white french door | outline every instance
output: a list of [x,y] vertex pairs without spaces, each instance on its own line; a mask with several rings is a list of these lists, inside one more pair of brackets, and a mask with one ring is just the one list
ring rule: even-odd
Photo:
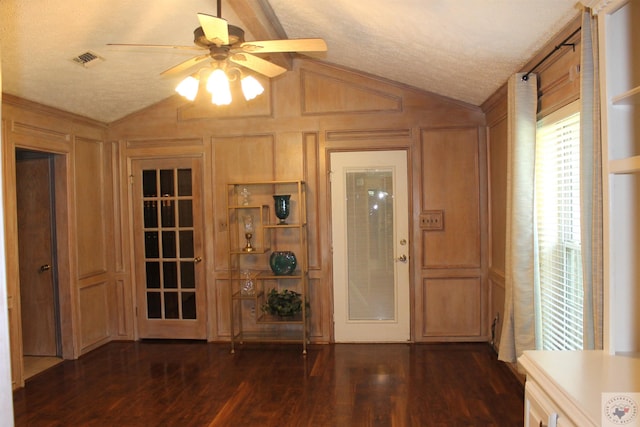
[[406,151],[392,151],[339,152],[331,154],[331,193],[332,215],[334,311],[335,342],[402,342],[410,340],[409,243],[408,223],[409,219],[408,196],[407,161]]

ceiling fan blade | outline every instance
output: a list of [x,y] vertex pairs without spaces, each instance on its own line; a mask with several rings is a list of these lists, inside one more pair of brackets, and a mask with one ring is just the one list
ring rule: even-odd
[[239,45],[244,52],[257,53],[293,52],[314,52],[327,51],[327,45],[323,39],[313,38],[315,39],[290,39],[276,40],[256,41],[246,42]]
[[209,41],[219,46],[228,45],[229,43],[229,35],[228,24],[226,20],[208,14],[198,13],[197,15],[201,26],[206,37]]
[[198,55],[200,56],[193,57],[170,68],[162,72],[160,76],[169,76],[173,75],[178,74],[210,58],[210,54]]
[[270,78],[275,77],[286,72],[287,69],[263,59],[247,53],[239,53],[233,55],[229,58],[232,62],[250,69],[266,76]]
[[203,48],[194,45],[190,46],[168,45],[143,44],[134,44],[112,43],[107,43],[107,46],[130,47],[156,48],[188,50],[196,51],[197,50],[203,50]]

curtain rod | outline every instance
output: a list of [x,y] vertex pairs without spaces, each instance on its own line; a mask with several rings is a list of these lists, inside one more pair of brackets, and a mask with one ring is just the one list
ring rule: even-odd
[[575,43],[567,43],[567,41],[577,34],[581,29],[581,27],[579,27],[570,35],[558,45],[549,53],[541,60],[535,65],[527,73],[522,76],[522,81],[527,81],[530,74],[539,66],[544,62],[553,54],[558,50],[564,46],[571,46],[575,49]]

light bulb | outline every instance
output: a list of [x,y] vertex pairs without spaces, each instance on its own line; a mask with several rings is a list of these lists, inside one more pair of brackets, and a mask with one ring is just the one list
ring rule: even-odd
[[252,76],[248,76],[243,78],[241,82],[242,88],[243,93],[246,100],[248,101],[253,99],[264,92],[263,86]]
[[211,74],[207,82],[206,90],[212,94],[212,103],[219,105],[227,105],[231,103],[232,98],[228,78],[222,69],[216,69]]
[[179,83],[175,90],[178,93],[182,96],[191,101],[195,100],[198,92],[199,83],[198,79],[197,79],[192,76],[188,76]]

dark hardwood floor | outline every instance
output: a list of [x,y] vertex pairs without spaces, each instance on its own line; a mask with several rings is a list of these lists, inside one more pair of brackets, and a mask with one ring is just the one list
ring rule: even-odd
[[306,358],[298,345],[243,345],[232,356],[228,345],[199,342],[154,341],[133,343],[113,342],[74,361],[66,361],[28,380],[25,387],[14,393],[15,426],[22,426],[352,426],[523,426],[523,387],[487,344],[359,344],[311,345]]

